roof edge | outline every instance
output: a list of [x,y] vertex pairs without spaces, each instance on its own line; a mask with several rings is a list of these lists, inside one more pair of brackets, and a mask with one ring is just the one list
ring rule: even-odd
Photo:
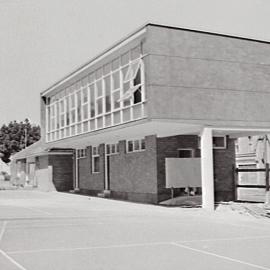
[[62,82],[71,78],[77,73],[81,71],[82,69],[86,68],[105,54],[109,53],[112,50],[118,46],[119,46],[124,42],[134,36],[139,33],[149,25],[150,25],[150,23],[146,23],[139,27],[135,30],[128,34],[124,37],[116,42],[112,45],[95,56],[85,63],[75,69],[75,70],[63,77],[55,83],[49,87],[45,90],[40,93],[41,97],[45,95],[54,89],[58,86],[60,86]]
[[254,37],[247,37],[241,36],[234,34],[224,33],[220,33],[213,31],[209,31],[197,29],[193,29],[177,26],[170,26],[165,24],[153,23],[150,22],[145,25],[146,26],[153,26],[171,29],[180,30],[198,33],[206,34],[210,35],[226,37],[244,40],[262,43],[269,44],[270,44],[270,41],[265,40],[261,39],[258,39]]
[[86,68],[105,54],[109,53],[112,50],[118,46],[119,46],[124,42],[129,39],[133,36],[139,33],[148,26],[151,26],[165,28],[170,29],[187,31],[191,32],[204,34],[217,36],[233,38],[243,40],[261,43],[270,44],[270,41],[248,37],[239,36],[232,34],[219,33],[214,31],[209,31],[196,29],[192,29],[178,26],[171,26],[166,24],[162,24],[150,22],[146,22],[146,23],[139,27],[135,30],[128,34],[124,37],[116,42],[112,45],[95,56],[85,63],[78,67],[73,71],[60,79],[55,83],[40,93],[41,97],[49,93],[66,81],[73,77],[74,76],[79,72]]

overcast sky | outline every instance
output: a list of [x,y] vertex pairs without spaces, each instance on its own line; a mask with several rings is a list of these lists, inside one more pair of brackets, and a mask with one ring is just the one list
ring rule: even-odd
[[24,120],[27,116],[33,123],[39,123],[39,93],[126,35],[147,22],[151,22],[237,35],[245,37],[251,37],[270,41],[270,0],[105,0],[0,0],[0,124],[7,123],[12,120]]

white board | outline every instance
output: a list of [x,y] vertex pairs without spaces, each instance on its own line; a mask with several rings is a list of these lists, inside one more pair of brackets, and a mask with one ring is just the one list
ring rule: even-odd
[[201,187],[201,159],[199,158],[167,158],[165,159],[166,169],[166,188],[170,188],[172,187],[176,188],[195,187]]

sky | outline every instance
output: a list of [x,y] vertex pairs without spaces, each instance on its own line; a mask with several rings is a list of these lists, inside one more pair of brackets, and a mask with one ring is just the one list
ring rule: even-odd
[[28,117],[32,123],[39,124],[40,93],[59,80],[116,42],[146,23],[150,22],[175,26],[221,33],[266,40],[270,41],[270,0],[105,0],[0,0],[0,125],[14,120],[21,121]]

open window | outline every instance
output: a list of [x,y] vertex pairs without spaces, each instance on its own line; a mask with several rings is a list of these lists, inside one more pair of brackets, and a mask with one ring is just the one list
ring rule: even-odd
[[131,99],[133,102],[133,104],[136,104],[142,101],[142,91],[141,84],[142,84],[141,75],[142,60],[138,59],[134,61],[129,65],[129,66],[123,81],[124,85],[128,85],[126,92],[124,89],[124,92],[122,96],[118,101],[119,102]]

